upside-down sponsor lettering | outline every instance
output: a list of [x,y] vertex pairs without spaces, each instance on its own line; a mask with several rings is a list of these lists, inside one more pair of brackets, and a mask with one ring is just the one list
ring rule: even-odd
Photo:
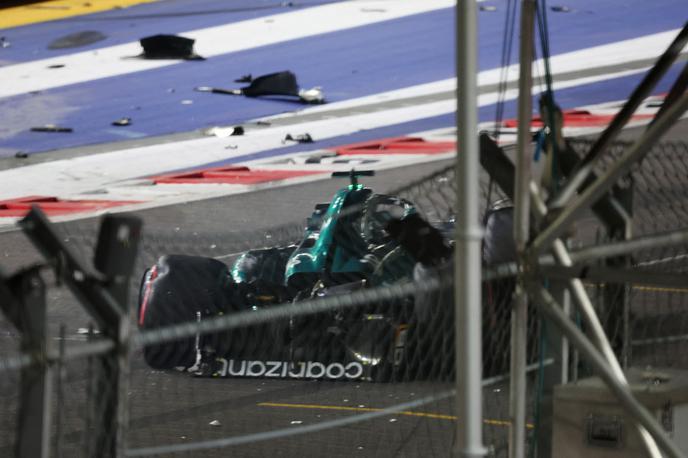
[[219,367],[215,375],[221,377],[263,377],[305,379],[328,379],[332,380],[345,379],[352,380],[360,378],[364,372],[362,364],[358,362],[324,364],[320,362],[306,361],[297,362],[277,361],[241,360],[218,358]]

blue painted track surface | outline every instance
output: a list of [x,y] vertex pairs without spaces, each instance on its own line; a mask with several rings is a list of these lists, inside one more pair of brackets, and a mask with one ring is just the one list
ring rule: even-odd
[[[238,87],[232,80],[246,73],[257,75],[287,69],[296,72],[302,87],[322,86],[329,101],[339,101],[452,77],[454,73],[454,18],[452,8],[371,25],[219,56],[203,61],[188,61],[158,69],[88,82],[0,100],[0,157],[23,151],[29,153],[187,131],[215,125],[239,124],[247,120],[302,108],[300,104],[273,100],[258,99],[193,92],[194,86]],[[98,30],[110,37],[106,40],[74,51],[110,46],[158,33],[174,33],[285,11],[284,7],[268,8],[278,2],[225,2],[206,0],[198,2],[174,1],[150,4],[123,10],[17,28],[6,32],[14,46],[0,50],[0,60],[13,62],[46,57],[46,45],[58,36],[76,31],[75,22],[84,30]],[[684,0],[667,0],[655,2],[612,0],[603,2],[582,0],[572,5],[572,13],[548,13],[552,55],[681,27],[687,16],[688,6]],[[625,98],[642,76],[638,75],[608,82],[592,84],[559,92],[558,101],[564,108]],[[506,2],[486,2],[498,6],[497,12],[480,12],[480,70],[499,67]],[[421,129],[411,128],[416,124],[431,128],[451,125],[451,116],[442,116],[385,129],[399,134]],[[28,132],[31,126],[49,123],[72,127],[75,133],[63,134]],[[132,117],[132,126],[112,127],[111,122],[122,117]],[[481,109],[481,120],[493,119],[494,106]],[[200,14],[200,12],[223,8],[235,8],[234,12],[222,14]],[[250,5],[267,6],[263,9],[238,11]],[[45,69],[47,77],[61,69]],[[306,2],[311,5],[324,2]]]

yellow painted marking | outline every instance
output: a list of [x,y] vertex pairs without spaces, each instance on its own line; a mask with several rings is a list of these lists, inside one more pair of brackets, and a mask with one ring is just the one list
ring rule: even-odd
[[150,3],[159,0],[52,0],[6,8],[0,8],[0,29],[25,25],[35,23],[56,20],[81,15],[94,13],[118,8],[122,8],[145,3]]
[[[378,412],[384,410],[380,408],[354,407],[348,406],[321,405],[307,404],[280,403],[264,402],[258,404],[258,406],[267,407],[277,407],[301,409],[328,410],[362,412]],[[454,421],[458,418],[452,415],[424,412],[403,411],[396,412],[392,415],[400,415],[436,419]],[[494,426],[508,426],[512,423],[506,420],[484,419],[483,423]],[[535,428],[533,424],[529,423],[525,426],[529,429]]]
[[637,286],[633,286],[633,289],[640,291],[649,292],[669,292],[684,293],[688,293],[688,288],[681,288],[659,287],[653,287]]
[[[631,285],[632,289],[643,292],[667,292],[684,293],[688,293],[688,288],[682,288],[662,287],[642,286],[635,284],[636,285]],[[593,287],[605,288],[605,284],[601,284],[589,282],[584,282],[584,286]]]

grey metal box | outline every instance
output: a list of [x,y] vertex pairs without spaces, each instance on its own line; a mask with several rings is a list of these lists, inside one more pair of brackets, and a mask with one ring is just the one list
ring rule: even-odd
[[[598,377],[591,377],[569,384],[556,386],[554,393],[554,407],[552,449],[552,457],[563,458],[633,458],[646,456],[635,427],[629,416],[618,402],[613,394]],[[633,393],[640,402],[652,412],[680,449],[688,455],[688,371],[667,369],[656,369],[646,370],[631,367],[626,374]]]

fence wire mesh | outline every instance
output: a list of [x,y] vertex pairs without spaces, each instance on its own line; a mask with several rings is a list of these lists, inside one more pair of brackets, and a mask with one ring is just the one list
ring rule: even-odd
[[[452,164],[402,187],[388,189],[375,201],[367,194],[330,219],[327,211],[334,203],[308,210],[295,221],[245,232],[230,231],[213,234],[145,233],[131,287],[130,302],[134,308],[133,325],[141,329],[140,341],[150,344],[133,352],[128,398],[130,413],[125,437],[129,456],[226,456],[228,452],[244,456],[447,456],[453,445],[456,417],[452,397],[454,370],[451,253],[455,213],[456,175]],[[585,284],[620,358],[629,366],[668,366],[687,370],[684,349],[688,336],[685,291],[681,288],[653,288],[626,282]],[[632,188],[632,236],[649,235],[688,227],[685,203],[688,146],[680,142],[659,144],[619,185]],[[492,456],[506,456],[508,434],[510,317],[513,279],[485,281],[483,291],[484,438]],[[87,456],[109,426],[96,424],[112,381],[97,375],[105,359],[94,357],[65,362],[55,402],[53,438],[56,456]],[[486,234],[483,260],[486,267],[509,260],[510,207],[503,192],[482,174],[480,199]],[[50,334],[57,348],[62,325],[66,324],[66,342],[83,346],[90,320],[70,294],[51,284],[48,293]],[[622,262],[631,269],[685,274],[686,245],[638,251]],[[330,234],[342,251],[326,255],[327,277],[300,275],[307,271],[287,262],[297,249],[305,254],[325,231],[327,223],[343,228]],[[7,396],[0,425],[3,450],[8,450],[14,438],[20,372],[3,370],[2,385]],[[570,240],[573,248],[584,248],[612,240],[606,227],[587,217]],[[67,241],[89,259],[96,241],[95,229],[86,223],[61,224]],[[2,348],[3,365],[18,358],[17,336],[6,322],[1,323],[8,339]],[[398,228],[386,225],[391,217],[408,216],[410,204],[428,224]],[[529,325],[528,361],[537,369],[539,323],[533,315]],[[537,397],[535,369],[528,378],[530,407]],[[577,140],[571,144],[582,155],[592,146],[589,141]],[[529,409],[528,429],[532,432],[537,410]],[[629,145],[619,144],[609,154],[618,157]],[[140,282],[154,276],[155,290]],[[188,328],[169,332],[170,326],[186,323]],[[293,281],[283,282],[288,267]],[[418,267],[423,255],[432,259]],[[610,164],[602,160],[598,173]],[[302,257],[303,264],[318,260]]]

